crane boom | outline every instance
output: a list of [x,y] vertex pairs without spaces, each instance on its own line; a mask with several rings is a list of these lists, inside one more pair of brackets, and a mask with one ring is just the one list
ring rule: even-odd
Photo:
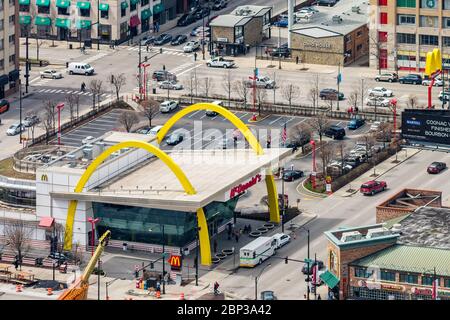
[[80,278],[77,279],[73,285],[62,293],[58,298],[58,300],[86,300],[88,292],[89,284],[89,278],[93,271],[98,261],[106,246],[111,235],[111,233],[108,229],[99,239],[99,243],[94,253],[84,271]]

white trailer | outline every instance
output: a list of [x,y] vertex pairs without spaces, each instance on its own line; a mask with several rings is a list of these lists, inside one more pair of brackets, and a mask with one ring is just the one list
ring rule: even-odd
[[274,254],[276,249],[277,243],[276,239],[272,237],[259,237],[245,246],[240,249],[240,267],[253,267],[260,264]]

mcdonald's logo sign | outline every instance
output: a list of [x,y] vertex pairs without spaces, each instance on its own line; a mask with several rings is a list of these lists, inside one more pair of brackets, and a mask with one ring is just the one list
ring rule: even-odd
[[425,75],[428,75],[429,77],[433,77],[440,73],[442,69],[442,61],[440,49],[435,48],[432,52],[428,52],[426,58]]
[[41,181],[43,181],[48,182],[48,178],[47,174],[42,174],[41,177]]
[[171,266],[171,268],[177,270],[181,269],[181,256],[177,255],[171,255],[168,260],[168,262]]

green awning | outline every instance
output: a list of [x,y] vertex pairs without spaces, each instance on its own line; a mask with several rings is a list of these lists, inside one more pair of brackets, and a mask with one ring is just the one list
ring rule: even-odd
[[100,3],[99,8],[100,11],[108,11],[109,9],[109,4],[105,3]]
[[19,0],[19,5],[29,5],[30,4],[30,0]]
[[150,17],[151,17],[152,14],[151,9],[146,9],[142,11],[141,12],[141,18],[142,20],[147,19]]
[[69,7],[70,5],[70,1],[68,0],[57,0],[56,3],[56,7],[62,8],[64,9]]
[[31,22],[31,16],[23,15],[25,16],[20,15],[22,16],[19,16],[19,23],[22,25],[29,25]]
[[160,4],[154,5],[153,8],[153,13],[156,14],[157,14],[164,11],[165,9],[164,5],[161,2]]
[[134,5],[137,5],[135,4],[139,3],[140,0],[130,0],[130,3]]
[[35,21],[35,25],[42,26],[51,26],[51,18],[47,17],[36,16]]
[[121,2],[121,9],[126,9],[128,7],[128,3],[126,1],[122,1],[124,2]]
[[330,288],[328,289],[333,289],[339,282],[339,280],[334,274],[327,270],[324,273],[320,274],[319,278]]
[[48,7],[50,4],[50,0],[36,0],[36,4],[37,6],[41,6]]
[[79,29],[89,29],[91,26],[91,21],[89,20],[78,20],[76,23],[76,28]]
[[71,21],[68,19],[60,18],[56,18],[55,25],[55,26],[68,29],[69,28],[71,27]]
[[77,7],[81,9],[90,9],[90,2],[88,2],[78,1],[77,3]]

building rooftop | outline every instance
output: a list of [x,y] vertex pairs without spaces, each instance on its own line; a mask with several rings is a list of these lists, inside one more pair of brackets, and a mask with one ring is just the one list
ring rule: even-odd
[[225,27],[232,27],[237,26],[244,25],[253,18],[251,17],[238,16],[230,14],[224,14],[226,15],[221,15],[216,18],[212,21],[210,22],[210,26]]
[[262,16],[268,12],[273,8],[269,6],[244,5],[246,6],[239,6],[234,9],[230,14],[237,16]]
[[266,170],[278,165],[279,161],[291,153],[291,149],[283,148],[265,149],[263,155],[257,156],[252,149],[200,150],[180,150],[169,152],[170,157],[180,166],[197,193],[193,195],[187,195],[176,177],[162,161],[156,158],[152,158],[144,165],[131,172],[127,172],[103,185],[88,192],[81,194],[70,192],[54,192],[51,197],[75,200],[96,201],[109,203],[185,211],[193,211],[208,204],[213,201],[227,201],[230,197],[231,189],[238,186],[242,183],[246,183],[259,174],[264,178]]
[[443,276],[450,276],[450,251],[436,248],[402,245],[395,245],[378,252],[352,262],[350,265],[356,265],[356,266],[386,269],[408,272],[432,274],[435,267],[436,269],[436,274]]
[[[445,249],[450,250],[450,212],[450,208],[421,207],[398,222],[400,225],[401,234],[398,240],[399,244]],[[450,251],[446,252],[450,257]]]
[[[345,35],[362,26],[368,23],[369,19],[368,13],[369,9],[368,0],[355,0],[346,2],[340,1],[333,8],[322,7],[324,6],[319,7],[319,12],[314,14],[310,20],[305,19],[300,22],[293,25],[291,32],[297,33],[315,38],[330,37],[338,35]],[[326,35],[325,31],[330,31],[329,35]],[[355,10],[357,6],[360,10]]]

